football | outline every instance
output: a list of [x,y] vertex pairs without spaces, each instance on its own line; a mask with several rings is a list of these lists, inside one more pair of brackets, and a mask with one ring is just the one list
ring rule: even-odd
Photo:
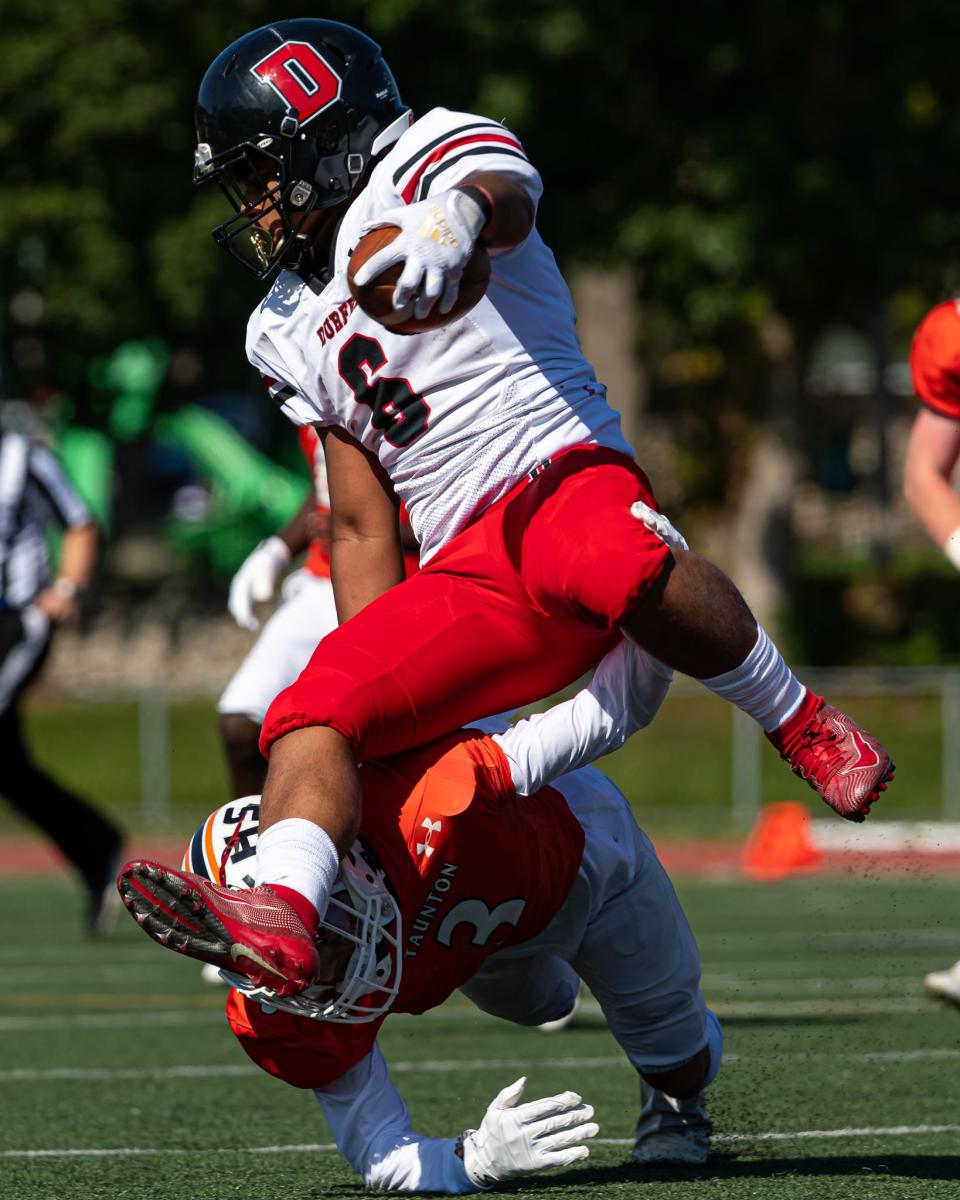
[[350,257],[348,268],[348,282],[351,293],[366,314],[394,332],[409,334],[424,332],[453,322],[472,309],[485,294],[491,274],[490,258],[484,246],[478,243],[464,269],[457,298],[449,313],[440,313],[436,305],[426,317],[419,320],[413,317],[413,302],[395,312],[392,306],[392,294],[403,267],[402,261],[388,268],[361,288],[355,283],[354,273],[372,256],[395,239],[400,231],[397,226],[389,225],[371,230],[360,239]]

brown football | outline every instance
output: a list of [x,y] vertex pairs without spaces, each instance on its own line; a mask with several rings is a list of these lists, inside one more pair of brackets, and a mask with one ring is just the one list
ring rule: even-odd
[[418,320],[412,316],[413,304],[408,304],[403,310],[393,311],[392,295],[404,264],[397,263],[383,271],[372,281],[361,287],[354,282],[354,274],[368,259],[395,239],[400,231],[397,226],[389,225],[374,229],[362,237],[350,255],[348,269],[348,282],[351,293],[365,313],[394,332],[411,334],[438,328],[461,317],[476,305],[486,292],[491,272],[490,259],[485,247],[477,243],[464,269],[457,298],[449,313],[440,313],[436,305],[425,318]]

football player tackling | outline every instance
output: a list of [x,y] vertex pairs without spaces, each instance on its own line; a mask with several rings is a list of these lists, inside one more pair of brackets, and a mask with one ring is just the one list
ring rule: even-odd
[[[317,966],[313,936],[341,859],[355,839],[362,811],[357,764],[424,744],[476,718],[544,698],[591,669],[623,635],[752,715],[787,762],[842,816],[860,822],[894,773],[891,758],[877,741],[796,679],[727,576],[694,553],[667,545],[656,500],[578,343],[569,291],[534,224],[542,183],[516,135],[488,118],[435,108],[414,121],[375,43],[351,27],[324,20],[293,20],[256,30],[233,43],[211,64],[198,92],[196,180],[219,184],[236,210],[214,237],[261,276],[283,268],[247,326],[247,351],[277,405],[296,423],[317,425],[324,443],[331,500],[331,570],[341,626],[324,639],[299,679],[274,700],[264,722],[260,746],[270,758],[260,820],[255,889],[225,908],[202,877],[185,881],[201,923],[229,931],[238,972],[288,995],[310,986]],[[351,251],[366,231],[396,225],[400,235],[359,269],[358,285],[402,260],[393,304],[417,317],[453,304],[461,274],[478,240],[489,250],[493,268],[487,293],[469,313],[426,334],[394,333],[358,308],[346,279]],[[421,550],[422,572],[404,582],[396,529],[397,498],[405,502]],[[184,949],[204,959],[204,937],[196,936]]]
[[[581,979],[589,985],[625,1055],[641,1076],[641,1107],[632,1158],[639,1163],[703,1163],[708,1156],[710,1127],[702,1092],[720,1068],[723,1034],[700,994],[697,947],[667,876],[617,788],[592,767],[554,776],[591,753],[615,696],[629,681],[637,691],[632,709],[651,720],[669,684],[669,671],[626,643],[605,661],[591,690],[537,718],[508,727],[501,720],[449,735],[427,747],[361,766],[363,809],[359,835],[340,867],[316,936],[317,967],[311,988],[287,999],[237,974],[224,944],[220,960],[234,988],[226,1005],[231,1028],[251,1058],[272,1075],[316,1093],[341,1152],[370,1188],[412,1191],[467,1192],[588,1156],[584,1142],[597,1133],[592,1110],[572,1091],[524,1103],[522,1078],[500,1092],[477,1129],[449,1139],[416,1133],[375,1039],[389,1012],[421,1013],[443,1002],[457,987],[485,1012],[531,1027],[564,1015],[575,1003]],[[260,803],[255,796],[216,810],[189,842],[182,868],[209,881],[227,903],[252,885]],[[189,924],[178,873],[146,865],[121,881],[124,903],[149,935],[176,950]]]

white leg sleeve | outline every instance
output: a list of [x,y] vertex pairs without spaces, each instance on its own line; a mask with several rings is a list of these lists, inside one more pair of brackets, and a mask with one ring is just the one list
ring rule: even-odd
[[460,987],[460,992],[483,1011],[502,1019],[528,1026],[536,1026],[565,1016],[573,1007],[579,992],[580,980],[573,968],[558,956],[531,950],[528,955],[521,957],[495,954],[490,956],[470,979]]
[[572,965],[599,1001],[610,1030],[632,1063],[640,1072],[660,1072],[689,1061],[710,1039],[706,1005],[700,989],[700,962],[697,946],[676,894],[648,839],[636,829],[637,870],[629,885],[604,897],[600,909],[591,919]]
[[672,671],[632,642],[625,640],[608,653],[598,666],[590,684],[571,699],[518,722],[505,732],[492,735],[508,759],[514,784],[519,795],[530,795],[559,776],[583,766],[623,745],[629,736],[651,722],[662,704],[672,680]]
[[462,1159],[456,1153],[457,1139],[428,1138],[413,1131],[405,1102],[388,1074],[387,1063],[376,1044],[370,1053],[332,1084],[315,1092],[340,1152],[353,1169],[361,1175],[367,1188],[374,1190],[460,1194],[480,1190],[467,1178]]

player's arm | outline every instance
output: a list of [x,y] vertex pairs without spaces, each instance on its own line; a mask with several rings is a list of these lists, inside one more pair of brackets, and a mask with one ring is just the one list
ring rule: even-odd
[[311,538],[312,522],[313,513],[316,506],[316,497],[314,489],[310,486],[301,505],[291,519],[280,529],[276,535],[285,545],[291,558],[296,556],[306,550]]
[[362,288],[395,263],[404,263],[393,296],[394,309],[399,311],[415,298],[414,316],[421,320],[436,305],[441,314],[449,311],[457,297],[462,273],[478,242],[494,253],[507,251],[522,242],[533,228],[536,199],[539,194],[539,176],[527,181],[508,170],[485,169],[462,177],[443,190],[432,190],[428,197],[406,206],[391,208],[363,228],[362,233],[381,225],[397,225],[401,231],[395,239],[367,260],[356,272],[355,283]]
[[598,1133],[592,1110],[573,1092],[520,1104],[524,1080],[519,1080],[496,1096],[478,1128],[450,1138],[430,1138],[413,1130],[406,1105],[390,1077],[382,1054],[376,1044],[369,1054],[330,1085],[315,1091],[340,1152],[371,1190],[459,1194],[475,1192],[549,1167],[564,1166],[589,1156],[585,1141]]
[[331,576],[339,621],[343,623],[373,600],[405,577],[399,537],[398,503],[390,483],[378,460],[338,426],[322,429],[330,499],[330,554]]
[[95,568],[99,546],[99,527],[77,494],[56,457],[44,447],[32,446],[29,457],[28,475],[47,497],[54,518],[63,528],[57,576],[53,583],[35,597],[34,603],[53,623],[62,623],[75,617],[78,610],[78,597],[88,586]]
[[269,601],[274,594],[279,578],[295,556],[305,550],[310,540],[310,523],[315,504],[315,494],[311,486],[297,512],[276,534],[263,540],[252,550],[231,579],[228,596],[228,610],[238,625],[253,631],[259,628],[259,621],[254,614],[254,604]]
[[99,544],[99,527],[92,519],[65,528],[61,548],[58,575],[52,584],[37,595],[34,602],[53,622],[58,624],[74,619],[78,610],[78,597],[87,587],[95,566]]
[[903,489],[905,498],[936,544],[941,547],[956,567],[960,570],[960,498],[951,485],[951,477],[960,455],[960,421],[939,414],[927,408],[922,408],[915,418],[908,444],[904,470]]
[[534,202],[527,188],[513,176],[501,172],[485,171],[472,174],[456,185],[459,190],[464,191],[480,203],[485,219],[476,238],[490,250],[499,251],[510,249],[525,239],[532,230],[535,212]]
[[671,685],[672,671],[634,643],[624,640],[603,658],[589,684],[569,700],[554,705],[545,712],[522,719],[508,729],[493,735],[509,762],[513,782],[518,795],[530,795],[563,774],[578,769],[620,748],[633,733],[651,724]]

